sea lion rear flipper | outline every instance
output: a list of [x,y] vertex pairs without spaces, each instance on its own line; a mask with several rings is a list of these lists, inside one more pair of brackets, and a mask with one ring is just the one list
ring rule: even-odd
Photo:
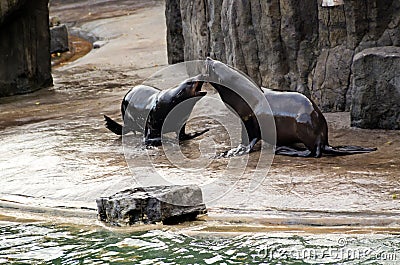
[[113,120],[109,117],[105,115],[104,116],[106,123],[106,128],[107,128],[114,133],[118,135],[122,135],[123,126],[119,124]]
[[359,146],[337,146],[333,147],[328,145],[324,147],[323,153],[324,153],[337,156],[346,155],[356,154],[367,153],[372,152],[377,150],[377,148],[367,148]]

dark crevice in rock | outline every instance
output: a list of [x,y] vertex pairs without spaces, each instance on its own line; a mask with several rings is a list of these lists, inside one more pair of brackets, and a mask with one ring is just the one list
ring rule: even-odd
[[7,96],[32,92],[41,88],[51,86],[52,84],[50,53],[49,18],[48,5],[48,0],[40,0],[36,1],[7,1],[8,8],[0,9],[0,96]]
[[196,211],[198,212],[194,212],[180,215],[181,216],[174,216],[164,219],[163,224],[166,225],[174,225],[179,224],[183,222],[192,221],[196,220],[197,216],[203,214],[204,214],[204,212]]

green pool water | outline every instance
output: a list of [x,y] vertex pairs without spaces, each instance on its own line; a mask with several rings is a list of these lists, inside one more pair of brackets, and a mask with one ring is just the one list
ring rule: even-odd
[[376,234],[347,235],[334,233],[326,234],[266,233],[250,233],[232,236],[201,233],[192,236],[166,230],[155,230],[143,232],[113,231],[103,228],[88,228],[41,224],[29,224],[10,222],[0,222],[0,264],[174,264],[346,264],[400,264],[400,238],[394,235]]

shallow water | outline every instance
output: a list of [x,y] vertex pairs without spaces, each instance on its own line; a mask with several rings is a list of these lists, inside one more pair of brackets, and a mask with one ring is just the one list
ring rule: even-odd
[[[204,197],[211,214],[216,213],[238,214],[251,212],[254,217],[263,216],[279,219],[281,223],[318,224],[390,225],[399,223],[400,203],[400,131],[362,130],[349,128],[348,113],[326,114],[329,125],[329,137],[331,145],[346,145],[377,146],[379,151],[369,154],[343,157],[301,158],[275,156],[270,168],[271,157],[260,157],[260,150],[247,157],[213,160],[213,152],[228,150],[227,130],[220,125],[224,122],[232,126],[234,132],[240,135],[240,126],[226,119],[224,105],[216,107],[208,98],[198,112],[199,116],[188,124],[188,131],[210,128],[209,132],[198,138],[182,144],[179,152],[175,152],[174,145],[148,150],[134,144],[127,149],[123,147],[123,141],[104,127],[103,113],[120,121],[120,103],[125,93],[133,86],[139,84],[158,70],[155,65],[164,65],[167,57],[156,52],[165,51],[165,26],[162,4],[143,9],[133,15],[94,21],[84,24],[112,36],[117,32],[126,31],[126,35],[109,39],[110,43],[66,67],[53,70],[55,87],[31,94],[0,99],[0,166],[1,170],[0,187],[0,204],[11,201],[25,205],[45,207],[89,208],[96,214],[95,199],[101,196],[109,196],[123,189],[137,186],[138,181],[157,186],[165,181],[180,183],[194,182],[203,186]],[[166,77],[181,76],[178,71],[170,71],[159,80],[164,85],[168,84]],[[65,4],[66,10],[82,11],[81,17],[88,12],[69,2]],[[56,13],[62,17],[64,10],[62,1],[57,1]],[[138,40],[145,40],[153,44],[143,44]],[[119,8],[113,5],[111,13]],[[152,27],[159,22],[162,26]],[[144,61],[140,56],[147,56]]]
[[353,235],[339,234],[317,235],[282,233],[227,235],[201,233],[189,235],[165,230],[154,230],[143,232],[112,231],[102,228],[92,228],[39,224],[26,224],[7,222],[0,222],[0,231],[2,235],[0,241],[0,264],[153,264],[282,264],[398,264],[400,257],[400,238],[396,236],[375,234]]
[[[129,135],[136,143],[125,148],[122,140],[104,127],[103,113],[118,119],[120,101],[132,83],[140,83],[138,79],[131,83],[127,77],[135,74],[116,70],[105,70],[87,71],[83,68],[58,72],[56,87],[29,95],[0,99],[0,136],[2,143],[0,147],[0,163],[2,177],[0,181],[0,203],[10,201],[29,205],[47,207],[90,208],[95,214],[96,208],[95,199],[101,196],[109,196],[121,190],[141,184],[161,185],[165,182],[184,184],[202,184],[204,198],[211,213],[225,211],[236,214],[242,211],[251,211],[255,217],[262,215],[282,216],[282,223],[310,224],[307,217],[312,217],[318,225],[336,223],[363,225],[386,225],[398,223],[400,185],[400,156],[396,155],[400,150],[400,132],[356,130],[341,124],[348,114],[327,115],[330,126],[331,144],[355,144],[367,146],[380,146],[377,152],[345,157],[299,158],[275,156],[269,168],[270,156],[260,157],[260,151],[253,152],[248,156],[226,159],[213,159],[213,153],[229,149],[228,135],[218,119],[223,120],[227,111],[224,105],[216,106],[211,99],[215,95],[212,90],[196,112],[199,116],[189,122],[188,132],[210,127],[209,132],[198,138],[184,143],[175,151],[176,146],[172,145],[146,150],[140,145],[141,137]],[[234,131],[240,135],[240,125],[229,122]]]

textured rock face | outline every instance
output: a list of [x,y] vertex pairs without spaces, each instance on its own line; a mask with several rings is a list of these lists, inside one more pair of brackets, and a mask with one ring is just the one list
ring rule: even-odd
[[[185,60],[203,59],[209,55],[213,58],[232,65],[248,74],[261,85],[274,89],[298,91],[312,97],[324,111],[333,111],[350,109],[351,66],[354,55],[365,48],[381,46],[400,46],[400,0],[344,1],[326,1],[330,6],[322,6],[322,0],[247,0],[201,0],[197,1],[181,0],[166,0],[167,12],[168,42],[175,36],[175,45],[184,47],[183,55]],[[182,32],[173,30],[179,18],[175,20],[173,25],[168,21],[168,17],[177,18],[181,17]],[[183,60],[169,52],[170,60],[177,62]],[[178,40],[177,36],[181,36],[182,43],[177,44]]]
[[184,61],[184,56],[183,52],[184,48],[184,42],[182,32],[182,22],[180,8],[178,1],[174,1],[169,3],[165,10],[167,25],[169,25],[167,28],[167,44],[168,64],[172,64]]
[[387,46],[389,47],[382,47],[366,49],[359,53],[354,58],[353,69],[353,91],[351,113],[351,122],[353,126],[364,128],[400,129],[400,47]]
[[26,1],[11,0],[1,1],[0,9],[0,96],[6,96],[30,92],[52,84],[50,54],[49,21],[48,4],[48,0]]
[[96,200],[98,208],[99,220],[115,225],[131,225],[139,222],[147,224],[151,223],[162,222],[165,224],[172,224],[195,219],[197,215],[206,212],[206,208],[203,202],[202,193],[200,188],[196,186],[156,186],[130,189],[118,193],[108,198],[101,198]]

